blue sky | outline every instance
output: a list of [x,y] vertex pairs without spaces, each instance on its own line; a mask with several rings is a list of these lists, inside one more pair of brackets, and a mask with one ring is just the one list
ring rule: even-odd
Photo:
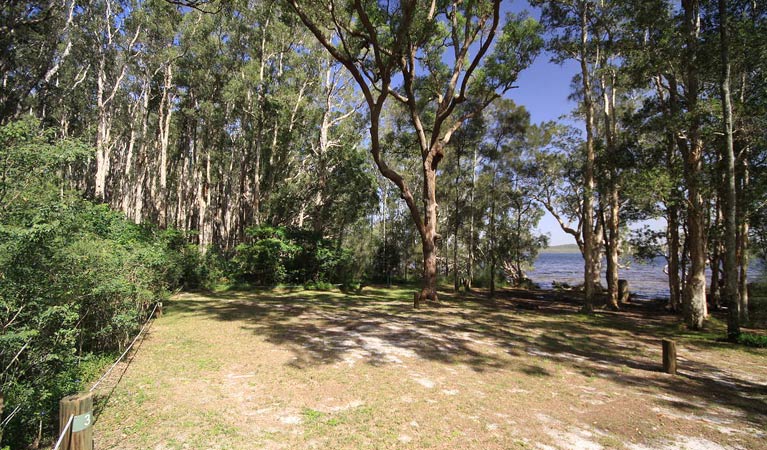
[[[561,65],[550,62],[551,55],[543,52],[531,66],[520,74],[516,84],[518,88],[512,90],[505,96],[514,100],[516,104],[523,105],[530,113],[532,122],[536,123],[557,119],[570,113],[576,105],[568,99],[572,77],[579,71],[579,65],[574,61],[567,61]],[[554,217],[547,212],[539,224],[539,231],[550,235],[550,245],[575,244],[573,237],[563,232]],[[503,4],[503,10],[517,13],[527,10],[533,18],[539,19],[540,11],[531,7],[527,1],[514,0]]]
[[[524,105],[529,112],[533,123],[559,119],[563,116],[569,115],[576,105],[568,99],[572,78],[580,69],[579,64],[571,59],[560,65],[551,62],[551,55],[544,51],[531,66],[520,74],[516,84],[518,88],[512,90],[505,96],[512,99],[519,105]],[[538,227],[539,232],[550,235],[550,245],[575,244],[573,236],[564,233],[554,217],[546,212]],[[526,11],[534,18],[539,19],[540,15],[539,9],[531,7],[526,0],[504,1],[502,7],[503,11],[518,13]],[[648,220],[635,224],[631,224],[630,228],[635,229],[647,225],[656,229],[665,227],[665,223],[661,220]],[[583,129],[583,124],[576,121],[571,123],[577,127]]]
[[[568,97],[570,93],[570,82],[573,76],[578,71],[577,63],[569,61],[562,65],[551,63],[549,54],[543,54],[536,59],[531,67],[521,73],[517,82],[518,88],[512,90],[507,96],[520,105],[524,105],[529,112],[533,123],[559,119],[562,116],[567,115],[575,108],[575,103],[569,101]],[[573,237],[563,232],[554,217],[547,212],[539,224],[539,231],[550,235],[550,245],[575,244]]]

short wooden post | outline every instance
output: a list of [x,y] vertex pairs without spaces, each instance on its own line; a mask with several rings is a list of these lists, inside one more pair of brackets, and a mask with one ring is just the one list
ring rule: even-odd
[[420,302],[421,296],[419,291],[416,291],[414,294],[414,308],[417,309],[420,307]]
[[619,299],[619,303],[623,304],[628,303],[630,295],[629,289],[629,285],[628,280],[623,279],[619,279],[618,281]]
[[163,311],[163,303],[158,301],[157,306],[155,313],[155,318],[157,318],[162,317]]
[[676,354],[676,346],[675,341],[668,339],[662,339],[663,359],[663,366],[664,372],[675,375],[677,373]]
[[60,450],[93,450],[93,400],[92,393],[84,393],[76,394],[63,398],[60,402],[59,422],[60,424],[59,430],[62,431],[69,421],[70,416],[74,416],[70,428],[65,435]]

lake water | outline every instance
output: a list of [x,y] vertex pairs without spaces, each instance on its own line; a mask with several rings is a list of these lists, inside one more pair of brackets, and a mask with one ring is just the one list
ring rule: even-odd
[[[538,256],[533,270],[528,271],[527,276],[543,288],[551,288],[552,281],[563,282],[573,285],[581,284],[583,280],[584,264],[582,256],[578,253],[546,253]],[[632,262],[627,269],[619,270],[619,277],[628,280],[631,292],[638,298],[650,299],[655,298],[669,298],[668,277],[663,271],[667,261],[663,258],[657,258],[649,263]],[[753,281],[763,277],[761,260],[753,258],[749,268],[749,280]],[[604,270],[607,264],[603,261],[602,284],[606,287],[606,282]],[[710,271],[707,272],[710,282]]]

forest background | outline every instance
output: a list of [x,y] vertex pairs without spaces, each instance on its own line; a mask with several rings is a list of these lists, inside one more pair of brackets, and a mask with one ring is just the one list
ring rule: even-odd
[[[750,255],[764,255],[767,246],[766,157],[765,7],[754,1],[661,1],[592,2],[587,0],[533,1],[533,17],[500,2],[432,2],[432,8],[337,2],[228,1],[212,2],[38,0],[3,3],[0,14],[0,322],[0,382],[6,408],[1,443],[46,441],[54,429],[51,417],[61,396],[82,389],[130,340],[154,303],[175,290],[294,285],[355,290],[365,283],[422,282],[421,297],[436,298],[437,286],[494,291],[504,284],[526,285],[525,272],[548,239],[537,228],[545,213],[576,242],[584,257],[584,309],[604,304],[618,309],[618,275],[622,257],[668,258],[670,309],[679,310],[690,329],[702,327],[709,307],[729,306],[731,337],[737,338],[739,325],[752,323],[747,274]],[[520,76],[538,57],[576,70],[569,88],[572,111],[562,119],[533,123],[526,108],[509,98],[534,99]],[[374,109],[361,95],[361,82],[374,88],[389,77],[389,102],[381,102],[375,140],[370,129]],[[373,55],[405,55],[411,49],[412,63],[380,63]],[[421,134],[449,130],[425,148]],[[645,220],[659,220],[665,229],[634,229]],[[604,263],[608,272],[606,292],[597,284]],[[359,25],[366,13],[376,26]],[[349,67],[360,67],[362,82]],[[467,93],[451,96],[463,84]]]

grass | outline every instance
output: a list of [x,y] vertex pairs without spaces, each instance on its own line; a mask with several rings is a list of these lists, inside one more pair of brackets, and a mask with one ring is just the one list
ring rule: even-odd
[[[767,420],[765,350],[718,342],[723,324],[713,320],[704,332],[689,332],[679,328],[679,319],[661,312],[629,308],[619,313],[578,314],[578,305],[556,294],[542,292],[518,299],[510,290],[491,300],[478,293],[458,296],[441,291],[439,304],[412,310],[413,286],[366,286],[361,293],[275,289],[178,295],[167,304],[165,315],[153,323],[148,335],[119,384],[99,393],[100,416],[96,425],[96,444],[101,448],[400,448],[534,448],[539,444],[557,446],[579,445],[618,448],[630,442],[651,447],[662,445],[651,436],[663,436],[672,442],[685,436],[697,436],[712,442],[758,449],[767,447],[762,436],[755,434]],[[660,372],[660,338],[677,335],[681,377],[671,377]],[[738,433],[723,436],[716,423],[726,423]],[[588,442],[563,443],[571,435]]]
[[767,348],[767,335],[760,335],[749,333],[741,333],[738,337],[737,342],[742,345],[749,347],[762,348]]

